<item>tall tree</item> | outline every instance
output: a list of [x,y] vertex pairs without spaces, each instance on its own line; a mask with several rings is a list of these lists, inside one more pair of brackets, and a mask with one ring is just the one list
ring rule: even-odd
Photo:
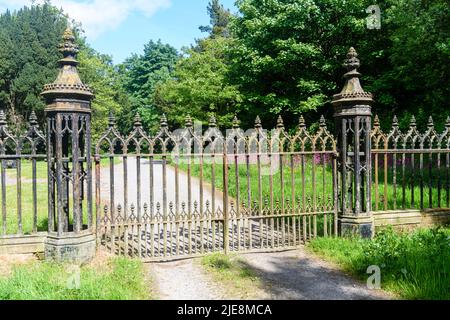
[[67,25],[67,18],[59,10],[47,3],[35,6],[25,7],[13,13],[8,11],[0,15],[0,107],[8,112],[11,116],[15,118],[15,122],[20,122],[34,109],[38,114],[43,115],[44,104],[40,96],[44,84],[54,80],[57,72],[57,62],[59,55],[57,48],[61,40],[61,36]]
[[189,114],[196,119],[207,123],[211,114],[215,114],[218,120],[221,125],[230,125],[233,117],[237,111],[241,100],[239,92],[235,86],[229,85],[226,79],[226,75],[228,71],[226,55],[226,48],[230,42],[227,38],[219,37],[202,40],[202,52],[192,49],[187,52],[187,56],[180,60],[176,65],[172,77],[165,82],[158,86],[154,96],[154,100],[161,110],[168,115],[168,119],[177,125],[183,125],[185,117]]
[[210,26],[200,26],[199,29],[203,32],[209,33],[211,37],[216,37],[218,36],[225,37],[229,36],[229,31],[228,26],[230,21],[231,15],[230,10],[225,8],[220,2],[220,0],[211,0],[208,5],[207,10],[208,14],[210,18]]
[[287,125],[293,125],[297,114],[304,113],[313,121],[321,113],[331,115],[330,97],[339,90],[342,83],[342,71],[341,62],[350,46],[356,47],[362,61],[363,86],[375,94],[376,102],[373,112],[380,113],[387,125],[394,112],[400,115],[403,124],[409,120],[411,113],[419,114],[418,123],[424,125],[428,114],[432,111],[441,127],[445,118],[450,112],[448,107],[449,49],[449,6],[446,0],[381,0],[377,2],[381,9],[381,29],[368,29],[366,23],[366,10],[373,1],[359,0],[238,0],[237,5],[241,13],[232,19],[230,28],[235,39],[234,45],[230,47],[231,63],[230,79],[241,91],[247,111],[240,113],[250,121],[257,112],[267,121],[275,121],[274,115],[280,113],[285,115]]
[[130,100],[122,86],[118,72],[114,65],[110,56],[98,53],[84,42],[81,46],[78,58],[80,64],[78,69],[83,82],[87,84],[94,90],[95,98],[92,102],[92,135],[95,141],[106,129],[108,124],[108,115],[111,111],[115,113],[119,123],[122,123],[123,110],[128,110],[130,105]]
[[123,86],[127,93],[131,95],[132,104],[126,117],[125,125],[130,126],[137,109],[141,117],[143,122],[146,127],[154,127],[157,123],[161,112],[155,106],[153,102],[153,95],[157,84],[163,82],[169,78],[175,64],[179,58],[179,54],[175,48],[167,44],[163,44],[160,40],[156,42],[152,41],[145,45],[143,55],[134,54],[123,63],[119,68],[120,72],[123,76],[122,81]]

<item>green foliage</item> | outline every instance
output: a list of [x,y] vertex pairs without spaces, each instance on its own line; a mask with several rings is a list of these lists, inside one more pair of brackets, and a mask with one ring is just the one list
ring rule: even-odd
[[0,300],[129,300],[146,299],[150,298],[149,293],[149,289],[146,285],[143,266],[141,262],[136,260],[130,260],[123,258],[114,258],[96,268],[89,266],[81,267],[80,282],[80,289],[70,289],[67,284],[67,280],[71,273],[68,273],[68,266],[66,265],[44,262],[40,262],[14,267],[13,274],[9,277],[0,277]]
[[366,87],[376,94],[376,102],[375,111],[384,116],[386,125],[392,118],[393,114],[397,114],[401,125],[406,126],[409,122],[411,115],[415,115],[419,126],[425,128],[429,116],[432,115],[439,130],[443,128],[446,118],[450,115],[449,101],[450,53],[450,7],[446,0],[431,0],[427,1],[417,0],[384,0],[381,5],[383,21],[382,20],[386,41],[382,43],[378,41],[372,51],[371,56],[380,56],[381,63],[369,60],[365,64],[369,63],[373,64]]
[[208,5],[207,10],[208,14],[210,18],[210,26],[200,26],[199,29],[203,32],[208,32],[210,35],[210,37],[225,37],[229,36],[229,32],[228,25],[230,21],[231,16],[231,12],[222,5],[219,0],[211,0]]
[[30,112],[34,109],[42,118],[45,105],[39,96],[44,84],[53,81],[57,73],[57,61],[60,56],[56,48],[61,41],[62,34],[67,25],[67,18],[57,9],[46,3],[38,6],[25,7],[14,13],[7,11],[0,15],[0,108],[8,111],[16,124],[23,122],[23,117],[27,118]]
[[381,8],[382,26],[381,30],[369,30],[366,26],[366,8],[373,3],[365,0],[348,1],[342,0],[237,0],[240,15],[232,18],[231,33],[235,40],[234,45],[230,46],[231,64],[230,71],[231,83],[238,85],[243,96],[246,107],[240,114],[244,123],[251,124],[255,113],[261,114],[266,123],[275,122],[275,114],[281,113],[287,119],[286,124],[289,128],[295,124],[298,114],[303,113],[313,121],[322,113],[330,117],[332,112],[330,98],[341,89],[343,69],[341,63],[349,47],[354,45],[362,61],[363,86],[374,93],[376,99],[375,112],[380,114],[383,124],[389,124],[395,112],[403,119],[409,118],[411,113],[418,114],[420,125],[424,125],[431,111],[436,117],[438,127],[442,125],[446,116],[450,114],[448,106],[449,50],[449,7],[444,0],[419,1],[398,0],[385,0],[376,2]]
[[144,53],[141,55],[134,54],[119,66],[119,70],[122,75],[122,83],[125,90],[131,97],[131,104],[129,109],[124,111],[124,119],[122,126],[130,128],[132,124],[136,111],[141,115],[144,126],[148,128],[152,128],[159,123],[158,119],[161,113],[155,106],[153,99],[154,92],[158,84],[168,79],[173,68],[179,57],[177,50],[168,44],[163,44],[161,41],[155,42],[151,40],[144,48]]
[[110,56],[101,54],[92,49],[88,45],[83,43],[78,58],[80,64],[78,68],[83,82],[88,84],[94,90],[95,98],[92,103],[92,135],[95,141],[106,130],[108,123],[108,115],[111,110],[120,117],[122,114],[122,110],[128,110],[131,103],[129,98],[122,86],[119,76],[119,74],[114,66]]
[[[57,48],[62,40],[62,35],[68,24],[68,18],[57,8],[46,2],[42,5],[33,5],[29,7],[25,7],[13,13],[7,11],[0,16],[0,108],[9,112],[12,125],[17,126],[23,125],[32,110],[36,111],[39,122],[43,125],[45,104],[40,95],[44,85],[55,80],[58,70],[58,60],[62,57]],[[129,103],[118,80],[117,73],[109,56],[100,54],[91,48],[78,32],[77,41],[80,47],[80,52],[78,58],[80,62],[79,71],[84,82],[94,89],[96,97],[92,104],[93,114],[92,126],[94,139],[105,129],[107,122],[107,113],[110,109],[117,111],[128,107]]]
[[356,238],[321,238],[312,241],[309,246],[315,252],[340,264],[346,270],[363,279],[367,279],[366,269],[373,264],[381,267],[381,274],[382,288],[394,292],[407,299],[449,299],[450,297],[448,289],[450,285],[450,228],[419,229],[411,233],[397,233],[389,228],[378,233],[373,241]]
[[184,117],[189,114],[196,119],[206,123],[213,112],[221,125],[229,125],[241,101],[239,92],[236,86],[227,84],[225,77],[228,71],[227,62],[225,55],[225,49],[231,41],[227,38],[221,37],[203,39],[201,43],[202,51],[192,49],[188,51],[188,56],[183,58],[177,63],[170,79],[160,85],[155,92],[155,102],[163,112],[167,114],[169,120],[178,125],[184,124]]

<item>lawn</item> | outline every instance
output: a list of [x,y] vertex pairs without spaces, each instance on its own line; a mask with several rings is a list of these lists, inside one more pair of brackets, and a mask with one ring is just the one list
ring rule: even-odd
[[[239,202],[248,204],[248,198],[252,204],[261,197],[263,202],[268,202],[272,193],[275,201],[281,201],[283,193],[285,199],[292,202],[293,197],[302,207],[315,199],[320,212],[321,205],[324,205],[333,198],[333,178],[331,161],[326,155],[324,160],[319,156],[306,156],[303,165],[299,155],[292,156],[292,164],[290,156],[286,155],[283,160],[282,173],[279,167],[275,166],[270,177],[270,170],[267,164],[261,166],[261,172],[254,162],[248,166],[241,162],[236,166],[232,160],[228,162],[228,181],[229,195],[235,199],[239,193]],[[421,177],[417,168],[405,167],[404,175],[400,167],[395,170],[396,183],[394,186],[394,168],[390,165],[385,171],[383,161],[378,168],[378,189],[373,174],[372,195],[372,207],[374,211],[383,210],[421,208],[421,194],[423,201],[423,208],[431,208],[446,207],[449,197],[445,188],[446,169],[443,165],[440,169],[434,167],[430,168],[425,158]],[[203,180],[210,185],[214,182],[215,187],[219,190],[223,190],[223,172],[222,157],[217,157],[215,165],[211,161],[206,155],[202,173],[198,158],[191,160],[190,168],[185,157],[181,159],[179,165],[180,170],[188,172],[189,168],[192,176],[199,177],[203,174]],[[171,165],[175,167],[176,163],[172,158]],[[401,189],[404,182],[405,192]],[[259,182],[258,176],[262,176]],[[429,200],[431,192],[431,203]],[[421,183],[423,187],[421,193]]]
[[[22,218],[23,234],[31,234],[33,230],[33,209],[32,170],[32,162],[24,159],[21,163],[21,194]],[[48,196],[47,173],[47,163],[39,160],[36,164],[36,177],[37,181],[36,186],[37,190],[36,194],[37,210],[37,231],[47,231],[48,219],[47,215],[48,209]],[[18,216],[17,212],[18,202],[17,198],[18,190],[16,184],[8,184],[6,188],[6,234],[15,234],[18,230]],[[8,180],[16,182],[17,169],[6,169],[6,175]],[[101,159],[101,167],[105,167],[109,166],[109,159]],[[118,164],[122,161],[118,158],[114,158],[114,164]],[[84,202],[83,208],[86,209],[86,200]],[[0,220],[3,222],[0,212]],[[0,228],[0,236],[2,231]],[[83,213],[86,217],[86,212]]]
[[[105,262],[83,266],[79,270],[79,281],[77,282],[78,276],[73,277],[78,271],[72,266],[39,261],[35,261],[22,265],[14,266],[10,276],[0,276],[0,300],[143,300],[152,298],[151,285],[145,275],[143,264],[139,261],[122,258],[110,258]],[[79,286],[74,285],[79,283]]]
[[373,241],[356,238],[318,238],[311,241],[307,247],[313,252],[326,259],[337,263],[343,270],[348,272],[365,282],[369,276],[366,272],[369,266],[375,265],[381,267],[381,285],[382,289],[392,292],[405,299],[431,299],[450,300],[450,227],[429,229],[419,229],[410,233],[398,233],[389,228],[378,233]]
[[[228,168],[228,184],[229,195],[241,204],[250,204],[254,207],[258,207],[260,199],[263,206],[281,206],[282,195],[286,201],[285,206],[292,205],[293,198],[302,211],[308,211],[308,207],[315,207],[318,212],[328,211],[333,198],[333,180],[331,163],[327,155],[324,160],[319,156],[305,156],[303,163],[299,155],[292,156],[286,155],[283,160],[283,171],[278,167],[273,167],[271,176],[266,160],[259,170],[254,158],[248,166],[241,162],[236,166],[230,157]],[[401,170],[397,167],[396,172],[397,188],[392,184],[393,178],[393,169],[391,165],[387,170],[387,187],[385,191],[383,161],[379,165],[378,182],[378,193],[375,189],[375,182],[372,188],[372,204],[374,210],[382,210],[386,207],[389,210],[402,208],[403,200],[402,186],[403,178]],[[427,181],[432,177],[431,192],[432,196],[431,207],[446,206],[447,198],[443,173],[444,168],[439,169],[423,170],[423,190],[424,208],[430,207],[429,198],[430,189]],[[31,161],[23,160],[22,165],[22,213],[23,233],[27,234],[33,232],[32,170]],[[37,231],[47,231],[47,168],[45,162],[39,161],[36,166],[37,172]],[[210,157],[204,156],[203,173],[196,157],[196,163],[191,163],[190,170],[192,176],[200,177],[202,173],[206,188],[211,188],[213,180],[217,191],[223,190],[223,167],[220,161],[222,157],[216,158],[216,164],[212,164]],[[13,234],[17,232],[17,185],[7,185],[6,190],[6,234]],[[421,191],[420,184],[420,176],[416,172],[413,185],[411,182],[413,170],[405,170],[405,208],[420,208]],[[178,165],[181,171],[188,172],[187,157],[183,157]],[[16,174],[16,169],[6,169],[8,178],[14,181]],[[105,167],[109,165],[109,158],[103,158],[100,166]],[[120,163],[121,157],[114,157],[114,164]],[[175,166],[175,161],[171,158],[170,165]],[[441,203],[437,202],[440,189]],[[441,177],[439,190],[437,177]],[[428,168],[428,164],[424,160],[424,168]],[[273,198],[271,203],[271,193]]]

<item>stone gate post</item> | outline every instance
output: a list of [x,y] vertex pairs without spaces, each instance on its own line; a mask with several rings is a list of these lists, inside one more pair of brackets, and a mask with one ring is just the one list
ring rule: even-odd
[[48,185],[48,235],[45,245],[45,253],[46,259],[79,263],[88,261],[95,255],[96,245],[96,238],[93,230],[92,207],[92,174],[91,151],[91,101],[94,97],[92,90],[81,81],[77,69],[78,62],[76,58],[78,50],[72,30],[68,28],[64,33],[63,42],[58,48],[64,57],[59,61],[60,69],[57,78],[53,83],[45,85],[42,94],[46,101],[47,139]]
[[371,106],[373,102],[372,94],[364,91],[359,80],[360,74],[356,69],[361,65],[354,48],[350,48],[344,65],[348,72],[344,75],[345,85],[341,92],[333,97],[334,114],[339,156],[338,163],[340,175],[340,208],[339,227],[341,235],[357,234],[365,238],[373,238],[374,226],[371,208],[371,186],[372,182],[371,157]]

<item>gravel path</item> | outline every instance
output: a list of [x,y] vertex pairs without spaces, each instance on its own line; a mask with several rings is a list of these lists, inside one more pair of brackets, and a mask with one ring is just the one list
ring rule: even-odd
[[[137,205],[137,163],[136,158],[129,157],[127,162],[128,188],[127,193],[129,206],[132,204]],[[123,206],[125,190],[124,189],[124,165],[121,163],[114,166],[114,200],[116,207],[119,203]],[[148,160],[141,160],[140,164],[141,178],[141,206],[145,203],[150,204],[150,164]],[[153,194],[155,205],[158,201],[162,206],[163,200],[163,164],[155,162],[153,171],[154,187]],[[176,173],[173,167],[166,165],[166,175],[167,203],[171,202],[175,203],[175,181]],[[101,170],[101,197],[103,203],[109,202],[110,196],[110,176],[109,167],[103,167]],[[179,175],[179,198],[180,206],[184,201],[187,211],[188,193],[188,175],[180,170]],[[199,202],[200,196],[200,187],[199,178],[191,177],[191,204],[192,210],[195,201]],[[212,196],[211,187],[205,183],[203,191],[203,201],[212,203]],[[222,207],[222,193],[216,189],[215,197],[215,208]]]
[[212,281],[195,262],[194,258],[186,260],[164,263],[154,263],[149,266],[149,271],[155,280],[158,298],[164,300],[220,300],[227,299],[220,286]]
[[392,297],[381,291],[370,290],[363,284],[344,274],[331,264],[318,258],[307,252],[303,248],[299,248],[298,250],[274,253],[253,253],[240,256],[246,263],[258,273],[262,280],[266,291],[269,295],[270,299],[281,300],[361,300],[384,299],[392,299]]
[[[384,293],[370,290],[363,284],[338,271],[336,267],[306,252],[303,247],[298,250],[274,253],[256,253],[241,255],[243,260],[260,275],[263,283],[263,290],[254,290],[260,293],[259,299],[330,299],[335,300],[346,299],[387,299],[392,298]],[[149,265],[149,271],[155,280],[159,298],[165,300],[220,300],[228,298],[221,287],[196,263],[194,259],[185,260],[163,263],[156,263]],[[128,200],[130,204],[137,202],[137,167],[135,158],[128,158]],[[141,205],[149,201],[149,162],[142,160],[141,165]],[[123,203],[124,188],[123,173],[123,164],[119,164],[114,167],[115,183],[115,204]],[[163,177],[161,164],[154,164],[154,196],[155,202],[163,202],[162,192]],[[167,202],[175,201],[175,170],[167,165]],[[103,201],[109,201],[109,168],[101,168],[101,185]],[[187,175],[181,172],[179,176],[180,190],[180,202],[187,202]],[[192,202],[199,200],[199,193],[200,187],[198,179],[192,178],[191,186]],[[205,185],[204,192],[204,200],[212,201],[211,189]],[[222,194],[218,191],[215,197],[216,206],[222,206]]]

